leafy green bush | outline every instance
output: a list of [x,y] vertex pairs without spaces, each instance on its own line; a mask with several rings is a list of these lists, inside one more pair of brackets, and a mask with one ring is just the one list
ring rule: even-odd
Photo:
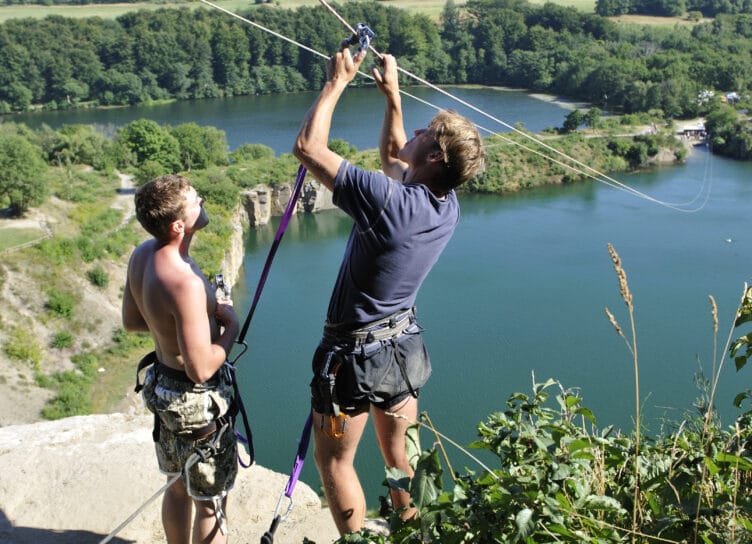
[[89,380],[80,374],[74,371],[66,371],[55,376],[54,385],[57,389],[57,393],[55,397],[48,405],[43,408],[42,413],[43,417],[51,420],[83,414],[89,413],[90,409],[90,403],[86,386]]
[[98,265],[88,271],[87,272],[87,276],[90,282],[94,285],[101,288],[106,288],[109,283],[109,277],[107,273],[102,266]]
[[342,139],[333,139],[328,142],[327,147],[332,151],[346,158],[350,158],[358,151],[356,146],[352,145],[346,141]]
[[91,409],[91,400],[89,394],[89,387],[96,374],[96,357],[91,353],[73,356],[72,360],[77,369],[54,374],[52,378],[51,387],[57,389],[56,395],[41,412],[46,419],[58,419],[71,416],[90,413]]
[[151,341],[151,336],[146,333],[130,333],[121,327],[117,327],[113,333],[112,339],[115,344],[108,351],[115,354],[127,354],[135,349],[142,350],[148,347]]
[[54,289],[47,292],[48,299],[45,306],[49,311],[56,315],[64,318],[68,318],[72,317],[74,308],[76,304],[76,298],[72,293]]
[[238,163],[257,160],[264,158],[273,158],[275,155],[274,151],[271,147],[261,144],[244,144],[236,149],[236,150],[230,153],[230,158],[233,162]]
[[222,171],[215,168],[199,173],[193,173],[191,177],[191,183],[202,197],[208,202],[212,203],[226,210],[234,210],[239,201],[239,187],[226,177]]
[[60,349],[65,348],[71,347],[73,344],[73,336],[70,332],[66,331],[58,331],[54,336],[50,344],[51,347]]
[[31,363],[35,367],[41,362],[42,356],[42,349],[32,332],[26,328],[20,327],[14,327],[9,333],[2,345],[2,348],[6,355],[12,359]]
[[[388,539],[366,530],[340,539],[338,543],[354,542],[395,543],[504,543],[583,542],[624,543],[634,534],[639,542],[651,542],[650,535],[672,542],[683,542],[693,531],[705,543],[750,542],[752,523],[752,489],[744,483],[752,476],[752,457],[747,449],[752,436],[749,424],[750,410],[730,429],[706,426],[702,417],[695,417],[680,425],[672,435],[646,442],[635,459],[635,439],[609,429],[595,430],[595,416],[583,405],[575,390],[567,389],[554,380],[534,384],[532,394],[515,393],[508,398],[506,410],[491,414],[478,428],[480,439],[471,446],[491,452],[498,461],[479,474],[452,475],[453,487],[445,492],[439,450],[435,447],[420,454],[412,480],[396,469],[386,469],[389,486],[409,492],[420,514],[414,520],[402,521],[396,512],[390,517],[391,533]],[[635,461],[640,485],[637,523],[632,518]],[[553,406],[549,398],[552,389],[556,393]]]
[[42,241],[37,247],[38,251],[44,256],[51,260],[51,264],[60,265],[70,262],[76,253],[76,248],[74,243],[71,239],[55,237]]

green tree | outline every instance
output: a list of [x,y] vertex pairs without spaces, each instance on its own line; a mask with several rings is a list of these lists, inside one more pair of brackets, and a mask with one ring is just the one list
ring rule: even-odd
[[78,164],[91,165],[101,170],[111,163],[112,149],[111,141],[103,134],[96,131],[94,127],[89,125],[65,125],[43,140],[42,147],[50,164]]
[[584,116],[580,110],[576,109],[567,115],[563,124],[562,129],[563,132],[568,133],[576,131],[584,122]]
[[160,127],[154,120],[140,119],[127,124],[118,131],[117,139],[135,154],[138,166],[147,161],[153,161],[158,163],[168,172],[177,172],[180,168],[180,146],[178,141],[170,132],[168,128]]
[[595,13],[604,17],[623,15],[629,13],[632,5],[632,0],[596,0],[595,7]]
[[592,129],[596,129],[600,122],[601,112],[600,108],[594,107],[588,110],[585,115],[584,118],[585,123]]
[[30,207],[42,204],[48,193],[47,184],[42,175],[46,167],[42,157],[42,150],[20,135],[0,131],[0,203],[7,206],[11,215],[20,215]]
[[227,163],[227,156],[229,149],[224,131],[211,127],[202,127],[192,122],[179,125],[172,129],[171,133],[179,143],[181,165],[185,170],[198,169],[204,169],[213,165],[222,165]]
[[33,96],[32,91],[21,82],[13,82],[0,89],[0,93],[11,105],[13,110],[22,111],[28,109],[32,102]]

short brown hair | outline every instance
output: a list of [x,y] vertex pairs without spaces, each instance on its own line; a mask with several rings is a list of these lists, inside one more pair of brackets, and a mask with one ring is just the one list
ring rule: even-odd
[[135,194],[135,206],[137,219],[146,231],[153,235],[157,240],[163,240],[167,238],[169,226],[175,221],[183,217],[185,202],[185,193],[192,186],[186,177],[174,174],[170,174],[157,177],[138,188]]
[[448,173],[445,179],[446,188],[450,189],[458,186],[482,172],[485,167],[485,153],[482,140],[474,124],[466,118],[452,110],[442,110],[434,116],[429,125],[429,129],[432,133],[444,155],[444,160]]

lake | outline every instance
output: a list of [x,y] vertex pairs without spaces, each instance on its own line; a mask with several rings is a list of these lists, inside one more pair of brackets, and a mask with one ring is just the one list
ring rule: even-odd
[[[274,149],[277,154],[289,152],[303,117],[318,93],[303,92],[280,95],[245,96],[228,99],[189,100],[157,105],[142,105],[120,108],[66,110],[0,116],[0,120],[22,122],[35,129],[46,124],[54,129],[66,124],[93,124],[111,136],[120,127],[136,119],[149,118],[163,125],[175,126],[188,122],[224,129],[231,151],[246,143],[262,143]],[[512,124],[520,121],[526,129],[536,132],[552,126],[561,126],[568,111],[555,104],[533,99],[524,92],[486,88],[446,87],[453,95],[487,112]],[[383,110],[383,101],[379,92],[372,87],[350,89],[344,94],[336,111],[332,129],[332,138],[341,138],[361,149],[377,148]],[[466,108],[462,104],[426,87],[412,87],[407,89],[411,94],[441,108],[466,109],[462,113],[487,129],[498,132],[507,132],[504,127],[496,126],[484,116]],[[405,129],[423,128],[437,110],[427,105],[405,97]],[[515,118],[509,122],[510,113]]]
[[[670,202],[707,201],[697,213],[681,213],[595,182],[545,188],[504,196],[462,196],[462,219],[451,242],[427,279],[418,298],[418,315],[435,370],[421,397],[420,409],[427,410],[438,430],[465,445],[476,438],[475,426],[491,412],[506,409],[505,401],[512,392],[530,392],[532,382],[555,378],[568,388],[578,388],[585,404],[594,412],[600,428],[612,424],[629,432],[634,414],[634,374],[631,355],[603,312],[608,306],[629,337],[629,319],[606,246],[612,242],[622,259],[634,298],[642,402],[648,434],[657,435],[666,421],[680,420],[700,394],[694,378],[700,368],[709,378],[721,356],[744,285],[752,269],[752,240],[747,223],[752,189],[752,165],[714,157],[703,148],[695,148],[685,164],[617,178],[654,198]],[[237,370],[254,429],[258,463],[281,472],[289,471],[308,408],[310,359],[318,339],[351,222],[335,211],[294,217],[283,240],[248,335],[250,348]],[[53,113],[25,117],[30,125],[83,122],[115,127],[136,118],[147,117],[172,125],[192,121],[225,129],[232,149],[246,142],[266,143],[278,153],[288,152],[301,119],[316,93],[240,98],[113,110]],[[462,88],[462,98],[512,124],[520,122],[533,131],[561,125],[568,111],[520,92]],[[374,89],[351,89],[345,95],[333,127],[333,136],[346,139],[361,149],[375,147],[384,103]],[[233,292],[241,319],[247,309],[278,222],[249,232],[243,273]],[[360,448],[358,465],[370,508],[377,507],[384,472],[371,432]],[[730,402],[737,393],[749,388],[748,368],[737,374],[732,362],[725,361],[715,401],[727,425],[736,413]],[[434,110],[404,98],[407,130],[426,125]],[[716,354],[708,294],[718,302],[720,325]],[[318,480],[311,455],[301,479],[318,490]],[[453,466],[477,469],[471,460],[450,447]],[[433,92],[415,90],[439,105],[466,111]],[[503,129],[473,113],[468,115],[493,130]]]

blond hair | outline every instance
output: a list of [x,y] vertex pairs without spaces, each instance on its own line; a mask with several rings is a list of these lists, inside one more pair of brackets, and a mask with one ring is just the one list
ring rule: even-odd
[[170,174],[157,177],[138,188],[135,194],[135,206],[137,219],[144,229],[159,240],[164,240],[168,237],[169,227],[175,221],[183,218],[186,200],[186,192],[191,186],[189,181],[186,177],[174,174]]
[[466,118],[452,110],[443,110],[436,114],[429,125],[429,129],[432,133],[443,153],[447,172],[444,180],[447,190],[456,187],[482,172],[485,167],[485,152],[482,140],[474,124]]

